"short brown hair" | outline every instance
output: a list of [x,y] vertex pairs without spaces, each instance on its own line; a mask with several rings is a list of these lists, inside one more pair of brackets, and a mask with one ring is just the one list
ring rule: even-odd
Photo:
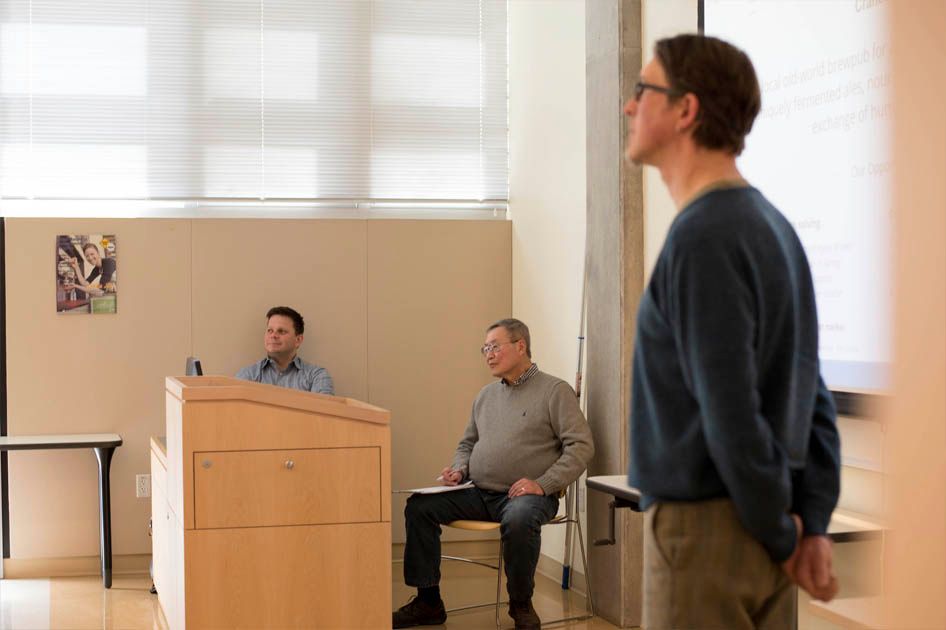
[[692,137],[698,145],[713,150],[723,150],[739,156],[745,147],[745,138],[749,133],[761,107],[761,94],[755,70],[749,58],[743,51],[720,39],[701,35],[686,34],[659,40],[655,45],[655,55],[667,77],[670,88],[680,94],[693,93],[700,102],[697,126]]
[[487,333],[495,328],[502,327],[508,332],[511,338],[510,341],[515,341],[522,339],[525,343],[527,356],[531,359],[531,342],[529,329],[522,321],[512,318],[506,318],[498,321],[490,325],[487,329]]
[[272,316],[277,315],[289,318],[293,323],[294,331],[296,335],[300,335],[304,334],[304,318],[295,310],[286,306],[277,306],[270,308],[266,315],[267,323]]

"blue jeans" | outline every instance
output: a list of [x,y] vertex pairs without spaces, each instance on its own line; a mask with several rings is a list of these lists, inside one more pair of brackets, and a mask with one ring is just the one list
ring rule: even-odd
[[557,515],[559,500],[557,496],[526,495],[510,499],[505,492],[495,492],[474,488],[432,495],[411,495],[405,509],[407,535],[404,560],[404,578],[407,585],[419,588],[437,586],[440,581],[441,541],[441,525],[456,520],[481,520],[501,523],[500,531],[503,544],[503,557],[507,581],[507,590],[511,600],[520,601],[531,599],[534,587],[534,575],[541,546],[541,526]]

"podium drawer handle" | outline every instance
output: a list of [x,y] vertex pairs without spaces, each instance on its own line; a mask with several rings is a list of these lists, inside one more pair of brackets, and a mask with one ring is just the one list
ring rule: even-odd
[[292,470],[294,468],[294,464],[293,460],[290,459],[285,462],[285,466],[288,470]]

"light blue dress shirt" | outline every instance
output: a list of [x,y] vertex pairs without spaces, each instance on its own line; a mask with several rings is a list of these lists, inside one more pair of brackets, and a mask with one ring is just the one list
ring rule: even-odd
[[325,394],[334,395],[334,388],[333,381],[328,371],[324,368],[305,362],[297,355],[290,363],[284,372],[280,372],[275,362],[268,357],[249,366],[241,368],[235,378],[266,384],[274,385],[306,391]]

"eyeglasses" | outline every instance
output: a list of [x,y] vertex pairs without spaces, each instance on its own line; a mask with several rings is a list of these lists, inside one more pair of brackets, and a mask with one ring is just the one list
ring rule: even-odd
[[490,344],[486,344],[480,348],[480,351],[483,356],[490,354],[494,354],[500,351],[502,345],[515,343],[520,340],[511,340],[513,341],[494,343]]
[[678,96],[680,93],[672,88],[638,81],[634,84],[633,95],[635,101],[639,101],[641,98],[645,90],[649,89],[656,92],[671,96]]

